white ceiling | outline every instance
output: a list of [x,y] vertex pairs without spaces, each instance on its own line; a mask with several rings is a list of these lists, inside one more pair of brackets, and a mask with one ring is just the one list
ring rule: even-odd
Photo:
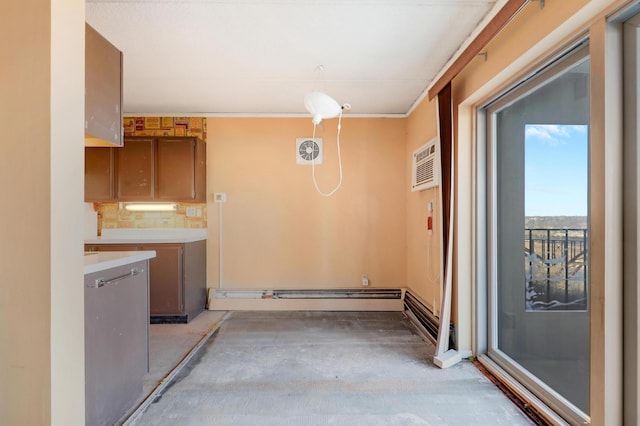
[[[351,103],[351,114],[395,115],[407,113],[454,54],[498,7],[498,0],[120,0],[86,0],[86,21],[124,53],[124,112],[148,114],[216,114],[265,115],[305,113],[303,98],[308,91],[321,90],[341,103]],[[323,64],[324,71],[316,70]]]

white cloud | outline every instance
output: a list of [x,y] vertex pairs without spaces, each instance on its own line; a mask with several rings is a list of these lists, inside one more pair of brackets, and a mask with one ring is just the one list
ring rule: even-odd
[[561,144],[565,144],[572,134],[579,133],[583,134],[587,132],[588,126],[584,125],[557,125],[525,125],[525,137],[537,139],[537,140],[550,146],[556,146]]

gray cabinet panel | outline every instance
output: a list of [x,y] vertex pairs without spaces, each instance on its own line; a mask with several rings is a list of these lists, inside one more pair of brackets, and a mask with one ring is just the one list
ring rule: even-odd
[[[86,425],[113,425],[133,406],[142,393],[144,376],[148,370],[148,262],[144,261],[85,275],[85,387]],[[129,274],[133,268],[143,272],[136,275],[117,280],[98,288],[93,285],[97,279],[109,280]]]
[[149,260],[149,269],[150,314],[152,323],[187,323],[204,310],[206,303],[206,240],[196,242],[171,244],[165,243],[151,244],[147,243],[131,244],[91,244],[85,245],[85,251],[124,251],[147,250],[156,252],[156,257]]

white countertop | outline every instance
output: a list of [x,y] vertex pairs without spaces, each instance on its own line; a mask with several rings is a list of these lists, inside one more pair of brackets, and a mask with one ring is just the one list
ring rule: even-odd
[[85,237],[85,244],[117,244],[140,243],[188,243],[207,239],[207,229],[199,228],[195,229],[191,228],[144,228],[140,229],[136,228],[121,228],[117,229],[103,229],[100,237],[96,236],[92,237]]
[[119,252],[113,251],[111,252],[85,252],[84,261],[84,275],[88,274],[145,260],[156,257],[156,251],[139,251]]

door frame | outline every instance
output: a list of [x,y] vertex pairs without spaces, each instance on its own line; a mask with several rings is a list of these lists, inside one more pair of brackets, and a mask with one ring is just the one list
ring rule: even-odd
[[[498,332],[497,309],[498,304],[497,285],[498,256],[497,247],[497,188],[495,159],[497,155],[494,131],[496,125],[494,113],[505,108],[514,103],[563,74],[563,71],[589,58],[588,38],[584,37],[544,64],[539,65],[538,70],[528,78],[520,82],[478,108],[478,125],[477,177],[477,196],[478,230],[476,251],[478,271],[478,324],[484,324],[484,331],[478,330],[480,361],[491,370],[500,370],[500,375],[509,376],[510,385],[516,387],[540,407],[548,407],[560,415],[556,420],[568,419],[576,423],[587,423],[590,417],[527,370],[518,366],[516,362],[498,348],[498,342],[493,340]],[[553,313],[547,314],[566,315],[571,313]],[[533,315],[548,313],[529,313]]]

